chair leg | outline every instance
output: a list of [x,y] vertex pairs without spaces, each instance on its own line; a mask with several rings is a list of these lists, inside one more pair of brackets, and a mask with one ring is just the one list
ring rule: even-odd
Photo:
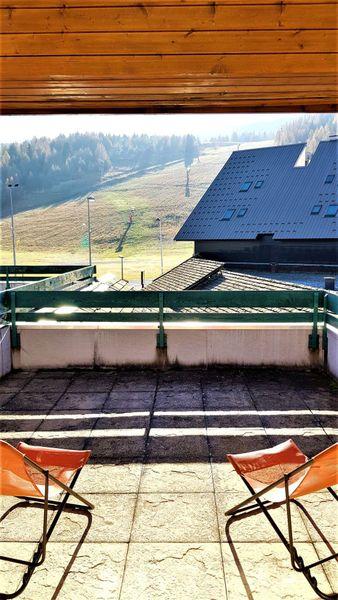
[[[19,507],[34,507],[43,508],[43,528],[41,538],[34,553],[31,561],[27,561],[5,556],[0,556],[0,560],[27,565],[27,569],[23,576],[21,585],[15,592],[9,593],[0,593],[0,600],[8,600],[16,597],[22,593],[27,586],[33,574],[34,570],[44,562],[46,554],[46,546],[64,510],[90,512],[92,506],[67,503],[69,497],[79,475],[79,470],[74,477],[69,487],[69,491],[65,493],[63,498],[59,501],[48,500],[48,477],[46,477],[45,490],[45,495],[43,499],[35,498],[29,498],[23,497],[23,501],[15,505],[2,517],[2,519],[13,510]],[[56,510],[56,513],[48,528],[48,510]]]
[[[244,509],[240,509],[232,513],[226,524],[226,534],[228,534],[231,524],[242,519],[246,518],[255,514],[263,513],[266,517],[282,542],[290,554],[292,566],[294,570],[303,574],[317,595],[324,600],[338,600],[338,593],[327,594],[319,589],[317,579],[311,573],[311,568],[318,566],[327,561],[338,557],[336,553],[326,558],[305,566],[303,558],[298,553],[293,543],[291,509],[290,505],[292,501],[303,510],[306,515],[307,512],[298,500],[290,499],[286,503],[287,512],[289,539],[286,538],[269,512],[272,508],[278,508],[284,503],[275,504],[271,503],[266,507],[266,503],[257,498],[255,501],[257,505],[251,505]],[[254,492],[245,482],[251,493]],[[334,491],[332,490],[334,497],[338,498]]]

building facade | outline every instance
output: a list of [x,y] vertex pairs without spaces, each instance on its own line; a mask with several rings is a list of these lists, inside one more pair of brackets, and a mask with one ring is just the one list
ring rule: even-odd
[[338,183],[337,178],[338,138],[333,138],[320,144],[309,162],[305,162],[305,144],[298,144],[246,150],[234,152],[210,186],[184,224],[175,239],[179,241],[195,241],[195,256],[228,262],[313,264],[318,265],[338,265]]

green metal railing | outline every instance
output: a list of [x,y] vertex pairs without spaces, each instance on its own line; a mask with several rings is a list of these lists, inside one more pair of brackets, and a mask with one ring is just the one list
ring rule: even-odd
[[[94,266],[87,266],[21,286],[1,293],[1,300],[4,319],[11,324],[13,347],[19,347],[20,342],[17,330],[17,322],[57,321],[62,322],[156,322],[158,327],[157,346],[163,349],[166,345],[165,324],[169,322],[186,321],[256,323],[312,323],[312,331],[309,337],[309,348],[315,350],[319,348],[318,326],[323,326],[323,341],[324,349],[327,338],[327,325],[338,327],[338,294],[319,290],[240,291],[214,291],[198,290],[177,292],[135,291],[115,291],[97,292],[73,290],[60,290],[60,287],[95,277],[96,270]],[[67,306],[70,312],[62,313],[53,311]],[[42,313],[41,309],[51,310]]]
[[19,282],[40,281],[41,279],[50,278],[51,275],[58,275],[77,270],[83,267],[83,265],[19,265],[15,266],[11,265],[0,265],[0,281],[6,281],[6,288],[10,288],[11,282]]

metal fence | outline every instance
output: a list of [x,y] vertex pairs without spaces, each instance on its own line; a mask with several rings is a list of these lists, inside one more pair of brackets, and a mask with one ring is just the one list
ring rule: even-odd
[[[3,319],[11,324],[13,347],[19,347],[20,342],[17,330],[17,322],[55,321],[60,322],[156,322],[158,326],[158,348],[166,347],[165,323],[181,321],[256,323],[312,323],[312,331],[309,337],[309,349],[316,350],[319,346],[318,324],[323,327],[323,346],[325,350],[327,324],[338,328],[338,294],[317,290],[241,291],[214,291],[198,290],[174,292],[138,291],[109,291],[99,292],[59,289],[83,281],[91,281],[95,276],[95,266],[87,266],[66,272],[12,289],[8,289],[1,293]],[[50,267],[38,267],[51,274]],[[62,313],[63,308],[69,309]]]

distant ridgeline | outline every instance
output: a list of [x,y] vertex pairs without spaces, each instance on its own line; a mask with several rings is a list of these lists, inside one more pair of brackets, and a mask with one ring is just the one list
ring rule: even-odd
[[20,193],[16,194],[15,211],[20,211],[47,203],[60,202],[75,194],[85,193],[91,185],[99,184],[105,174],[111,172],[112,176],[135,171],[139,171],[155,165],[163,165],[174,160],[184,160],[185,165],[190,164],[199,154],[199,140],[193,136],[150,136],[146,135],[120,136],[89,133],[83,134],[61,135],[54,139],[37,138],[21,143],[3,144],[1,148],[1,190],[3,215],[8,212],[8,197],[7,182],[12,181],[20,185]]

